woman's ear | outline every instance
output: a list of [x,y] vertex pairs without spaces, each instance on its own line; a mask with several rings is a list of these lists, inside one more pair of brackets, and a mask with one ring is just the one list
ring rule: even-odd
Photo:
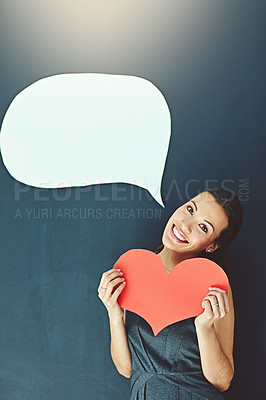
[[220,245],[216,243],[213,242],[213,243],[209,245],[206,249],[206,252],[214,252],[218,247],[219,249]]

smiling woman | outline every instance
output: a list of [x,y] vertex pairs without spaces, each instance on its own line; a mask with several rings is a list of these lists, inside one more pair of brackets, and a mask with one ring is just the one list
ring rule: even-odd
[[228,217],[224,209],[210,192],[203,192],[198,195],[187,203],[178,208],[171,216],[165,228],[162,240],[164,245],[160,254],[161,258],[168,264],[173,264],[173,266],[185,259],[198,256],[201,251],[213,252],[221,246],[217,243],[217,239],[220,235],[228,226]]
[[[183,232],[183,237],[192,244],[196,242],[196,247],[203,246],[201,250],[193,250],[193,246],[190,246],[192,257],[202,257],[210,259],[218,264],[227,272],[229,271],[228,258],[228,250],[229,246],[239,232],[242,222],[243,216],[243,212],[241,204],[238,198],[231,192],[225,189],[217,188],[206,191],[201,193],[177,209],[170,218],[165,228],[164,235],[167,235],[169,221],[176,221],[177,226],[173,223],[173,234],[175,229],[175,235],[178,231],[180,236]],[[161,251],[166,247],[162,244],[156,250],[156,252],[161,252],[159,256],[164,257],[165,251]],[[213,243],[208,246],[203,245],[209,240],[213,239]],[[181,254],[175,254],[175,257],[182,257]],[[195,224],[193,231],[190,225]],[[188,250],[189,246],[183,250]]]
[[[98,290],[99,296],[108,311],[111,335],[111,356],[120,374],[131,379],[131,400],[179,399],[184,400],[218,400],[223,399],[222,392],[228,389],[234,374],[233,349],[234,325],[234,311],[232,294],[230,286],[228,292],[217,287],[209,287],[209,291],[202,300],[203,311],[200,315],[174,323],[166,327],[155,336],[149,324],[140,316],[132,312],[123,310],[116,301],[125,286],[125,281],[120,270],[113,269],[103,273]],[[163,244],[156,250],[168,273],[179,263],[190,258],[201,257],[211,258],[218,250],[220,255],[227,255],[229,245],[237,234],[241,226],[243,214],[241,205],[237,197],[230,192],[219,188],[201,193],[177,209],[170,217],[165,227],[162,237]]]

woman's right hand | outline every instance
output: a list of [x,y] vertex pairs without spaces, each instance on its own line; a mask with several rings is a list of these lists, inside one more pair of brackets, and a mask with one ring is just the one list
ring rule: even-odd
[[98,296],[103,303],[107,310],[110,318],[120,318],[124,316],[124,309],[120,307],[117,301],[118,297],[124,288],[126,283],[123,277],[123,274],[120,269],[116,269],[112,269],[107,271],[103,273],[100,282],[98,289]]

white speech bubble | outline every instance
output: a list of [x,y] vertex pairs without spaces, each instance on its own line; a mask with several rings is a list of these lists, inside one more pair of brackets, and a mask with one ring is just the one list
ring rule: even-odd
[[57,188],[89,185],[103,183],[123,182],[140,186],[148,190],[158,203],[164,207],[161,197],[161,182],[171,134],[171,119],[169,109],[164,97],[157,87],[148,80],[135,76],[89,73],[73,73],[56,75],[41,79],[26,88],[14,98],[5,115],[1,130],[1,150],[4,164],[13,178],[25,184],[41,188]]

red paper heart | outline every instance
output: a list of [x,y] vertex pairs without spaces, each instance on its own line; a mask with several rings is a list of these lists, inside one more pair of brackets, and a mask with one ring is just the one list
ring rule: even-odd
[[164,265],[158,255],[148,250],[142,249],[133,249],[122,254],[115,264],[113,268],[122,270],[126,285],[118,299],[119,305],[125,309],[134,312],[144,318],[151,326],[155,336],[164,328],[171,324],[203,313],[202,303],[203,299],[209,291],[209,286],[218,287],[228,292],[228,279],[222,268],[212,261],[205,258],[192,258],[179,263],[168,274]]

